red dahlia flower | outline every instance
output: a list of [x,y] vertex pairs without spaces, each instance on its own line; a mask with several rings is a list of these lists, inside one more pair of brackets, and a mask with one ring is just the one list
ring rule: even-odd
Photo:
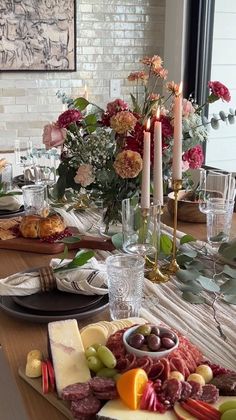
[[211,91],[211,93],[219,99],[221,99],[227,102],[230,102],[231,98],[230,92],[229,91],[227,87],[220,82],[218,81],[210,81],[209,83],[208,81],[208,86]]
[[187,161],[189,165],[189,168],[194,169],[200,168],[201,167],[204,160],[204,157],[202,147],[199,145],[198,145],[191,149],[190,149],[184,153],[183,157],[183,161]]
[[76,109],[68,109],[60,115],[58,119],[57,124],[60,128],[67,128],[71,123],[76,122],[82,120],[83,117],[80,111]]

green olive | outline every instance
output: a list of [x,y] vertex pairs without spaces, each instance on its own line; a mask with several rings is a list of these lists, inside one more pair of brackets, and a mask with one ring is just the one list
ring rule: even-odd
[[135,332],[136,333],[143,334],[141,335],[146,336],[150,335],[152,328],[150,325],[146,324],[139,326]]

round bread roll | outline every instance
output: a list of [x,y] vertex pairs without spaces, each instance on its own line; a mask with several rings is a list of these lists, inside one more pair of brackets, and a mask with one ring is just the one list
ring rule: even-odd
[[65,225],[63,220],[58,214],[54,214],[47,217],[43,218],[37,215],[24,216],[20,224],[19,229],[23,237],[28,238],[43,238],[54,235],[54,234],[63,232],[65,228]]

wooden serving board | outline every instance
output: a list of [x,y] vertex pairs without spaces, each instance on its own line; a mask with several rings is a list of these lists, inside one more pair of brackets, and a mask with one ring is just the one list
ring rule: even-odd
[[38,239],[34,239],[19,237],[12,239],[4,240],[0,240],[0,249],[5,249],[32,252],[43,254],[57,254],[62,253],[66,244],[69,250],[85,248],[92,249],[98,249],[102,250],[111,251],[115,249],[115,248],[110,238],[91,236],[82,236],[76,228],[70,228],[75,236],[81,236],[81,240],[78,242],[71,244],[67,244],[60,242],[50,243],[46,242],[42,242]]
[[21,365],[18,370],[19,376],[24,380],[32,387],[51,404],[57,408],[58,410],[64,414],[67,419],[73,420],[74,418],[71,412],[69,407],[69,403],[58,398],[55,392],[51,392],[47,394],[43,394],[42,387],[41,378],[30,378],[25,375],[25,370]]

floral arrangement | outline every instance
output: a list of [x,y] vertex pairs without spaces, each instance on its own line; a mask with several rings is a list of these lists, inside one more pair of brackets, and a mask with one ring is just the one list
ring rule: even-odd
[[[133,196],[139,189],[142,168],[143,134],[146,121],[149,117],[151,121],[151,162],[153,162],[153,135],[157,109],[159,108],[162,127],[163,173],[166,181],[170,178],[172,161],[174,120],[173,113],[173,99],[178,92],[179,86],[173,82],[166,82],[168,72],[163,66],[162,58],[156,55],[152,57],[145,57],[141,61],[145,69],[129,74],[128,79],[134,86],[135,94],[131,94],[132,107],[122,100],[118,99],[108,103],[105,110],[81,97],[74,100],[68,98],[63,94],[59,94],[64,102],[68,104],[68,109],[60,115],[56,122],[45,126],[43,136],[43,141],[47,148],[62,146],[61,161],[58,169],[57,194],[62,198],[67,187],[79,192],[81,188],[85,188],[91,198],[103,200],[103,205],[106,210],[105,217],[106,224],[120,219],[119,211],[122,199]],[[197,168],[202,165],[204,158],[201,144],[207,139],[209,123],[214,128],[218,128],[219,120],[233,122],[235,113],[232,109],[227,116],[223,111],[218,116],[214,116],[210,122],[203,118],[202,113],[204,106],[220,99],[230,102],[230,93],[224,85],[217,81],[208,83],[210,92],[206,103],[200,106],[192,99],[183,99],[183,171],[192,168]],[[162,84],[165,89],[165,95],[156,93],[157,89]]]

